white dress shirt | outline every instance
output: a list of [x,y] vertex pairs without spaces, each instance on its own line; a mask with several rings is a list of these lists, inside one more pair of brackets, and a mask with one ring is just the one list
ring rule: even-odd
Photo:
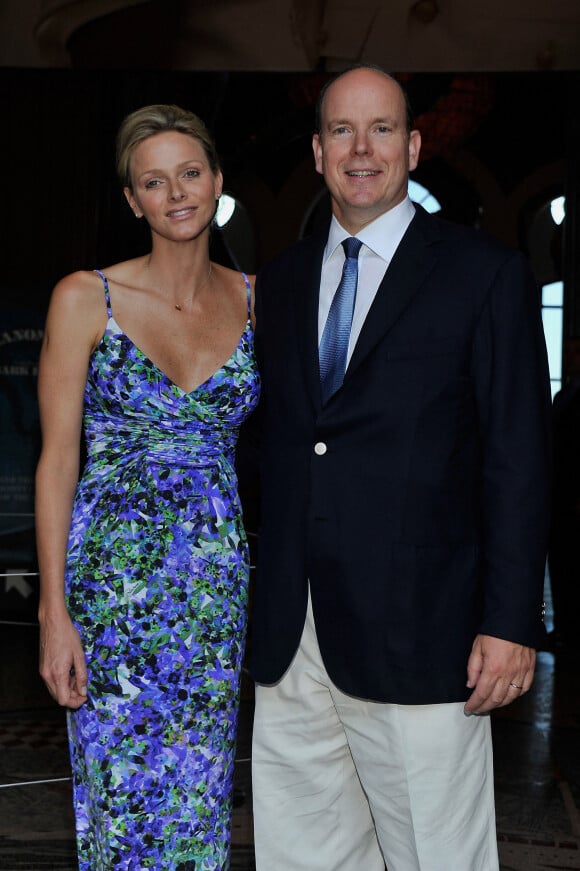
[[[348,363],[375,295],[396,250],[415,213],[415,209],[409,197],[380,216],[355,235],[363,244],[359,253],[359,273],[354,313],[351,329],[347,359]],[[319,298],[318,321],[318,342],[320,343],[331,303],[340,281],[345,257],[341,242],[350,235],[333,215],[323,258]]]

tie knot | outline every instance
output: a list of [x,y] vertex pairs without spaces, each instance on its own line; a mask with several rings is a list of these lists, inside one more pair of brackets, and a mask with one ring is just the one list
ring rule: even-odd
[[347,237],[342,243],[343,248],[347,259],[357,259],[359,254],[360,249],[362,245],[362,241],[355,237]]

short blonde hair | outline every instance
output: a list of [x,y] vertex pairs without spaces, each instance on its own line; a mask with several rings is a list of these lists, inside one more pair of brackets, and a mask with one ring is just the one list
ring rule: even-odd
[[134,111],[123,120],[118,132],[116,146],[116,160],[117,172],[122,185],[132,189],[130,173],[132,155],[137,145],[150,137],[162,132],[175,131],[188,135],[199,142],[203,148],[212,172],[215,176],[220,169],[219,160],[214,142],[204,122],[195,114],[176,105],[166,104],[152,104]]

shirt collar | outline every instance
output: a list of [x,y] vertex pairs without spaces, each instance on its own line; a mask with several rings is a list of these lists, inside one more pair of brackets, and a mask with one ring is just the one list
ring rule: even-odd
[[[356,235],[366,246],[387,262],[391,260],[395,250],[415,214],[415,209],[408,195],[403,201],[381,215],[369,224],[362,228]],[[350,235],[341,225],[333,214],[330,227],[328,238],[324,253],[323,262],[327,261],[341,244],[344,239]]]

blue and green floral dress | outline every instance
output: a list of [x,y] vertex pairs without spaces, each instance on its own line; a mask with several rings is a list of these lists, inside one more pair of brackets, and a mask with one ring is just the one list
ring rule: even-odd
[[88,665],[88,702],[68,716],[80,870],[152,868],[161,871],[220,871],[228,867],[232,787],[240,675],[244,648],[249,563],[233,461],[239,427],[257,403],[259,391],[250,318],[232,356],[213,376],[188,394],[177,386],[123,334],[112,316],[107,279],[102,273],[109,318],[105,333],[90,360],[85,396],[84,421],[88,458],[75,498],[66,569],[66,593],[71,616],[80,633]]

